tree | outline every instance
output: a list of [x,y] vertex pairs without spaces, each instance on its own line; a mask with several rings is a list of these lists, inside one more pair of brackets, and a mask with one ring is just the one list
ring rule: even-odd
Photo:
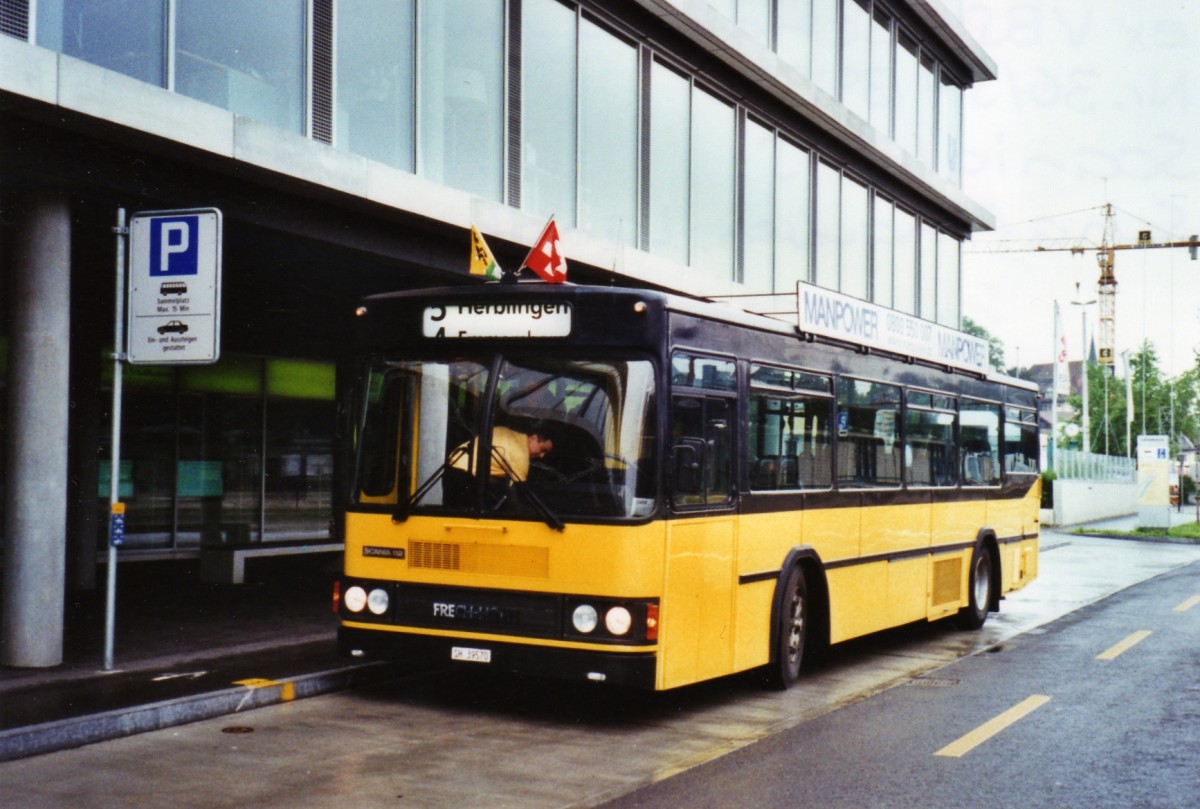
[[962,320],[962,331],[973,336],[979,337],[987,342],[989,355],[988,362],[992,369],[1000,373],[1005,372],[1004,359],[1005,349],[1002,341],[988,332],[988,330],[969,317],[964,316]]

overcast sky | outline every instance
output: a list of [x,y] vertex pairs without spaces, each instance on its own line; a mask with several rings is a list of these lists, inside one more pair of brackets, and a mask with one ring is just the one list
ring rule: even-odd
[[[1070,358],[1080,357],[1082,307],[1070,305],[1078,281],[1084,301],[1095,299],[1098,268],[1094,253],[974,253],[986,240],[1083,238],[1099,244],[1104,226],[1100,208],[1110,201],[1116,210],[1115,242],[1136,242],[1138,230],[1149,228],[1156,243],[1200,233],[1200,0],[954,0],[969,31],[997,65],[998,80],[978,84],[965,95],[964,190],[996,216],[997,229],[963,245],[963,312],[1005,342],[1008,364],[1049,362],[1053,353],[1052,305],[1057,298],[1064,309]],[[1146,338],[1156,345],[1163,368],[1175,376],[1193,365],[1200,346],[1200,261],[1192,262],[1185,248],[1116,253],[1116,350],[1136,349]],[[1089,306],[1091,335],[1097,335],[1096,306]]]

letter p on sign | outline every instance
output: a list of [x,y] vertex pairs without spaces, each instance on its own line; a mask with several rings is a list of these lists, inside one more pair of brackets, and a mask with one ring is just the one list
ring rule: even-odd
[[180,216],[171,218],[160,218],[151,220],[150,246],[150,277],[163,277],[193,276],[198,274],[198,241],[195,237],[199,227],[199,216]]

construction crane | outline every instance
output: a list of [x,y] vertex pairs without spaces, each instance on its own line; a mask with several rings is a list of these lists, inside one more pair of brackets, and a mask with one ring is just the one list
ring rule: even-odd
[[968,252],[976,253],[1027,252],[1068,252],[1079,255],[1095,250],[1100,272],[1097,288],[1098,295],[1100,332],[1098,362],[1112,367],[1115,354],[1115,299],[1117,284],[1115,272],[1115,251],[1188,247],[1192,260],[1197,260],[1200,247],[1200,235],[1191,235],[1186,241],[1152,242],[1151,230],[1139,230],[1137,243],[1116,244],[1113,232],[1113,205],[1107,202],[1104,207],[1104,225],[1102,239],[1098,245],[1083,239],[1055,239],[1038,241],[1022,240],[996,240],[980,243]]

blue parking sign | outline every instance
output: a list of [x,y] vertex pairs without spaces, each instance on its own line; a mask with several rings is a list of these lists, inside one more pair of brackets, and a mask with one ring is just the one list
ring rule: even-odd
[[199,238],[200,217],[196,215],[155,218],[150,220],[150,255],[149,276],[154,277],[183,276],[193,276],[198,274]]

